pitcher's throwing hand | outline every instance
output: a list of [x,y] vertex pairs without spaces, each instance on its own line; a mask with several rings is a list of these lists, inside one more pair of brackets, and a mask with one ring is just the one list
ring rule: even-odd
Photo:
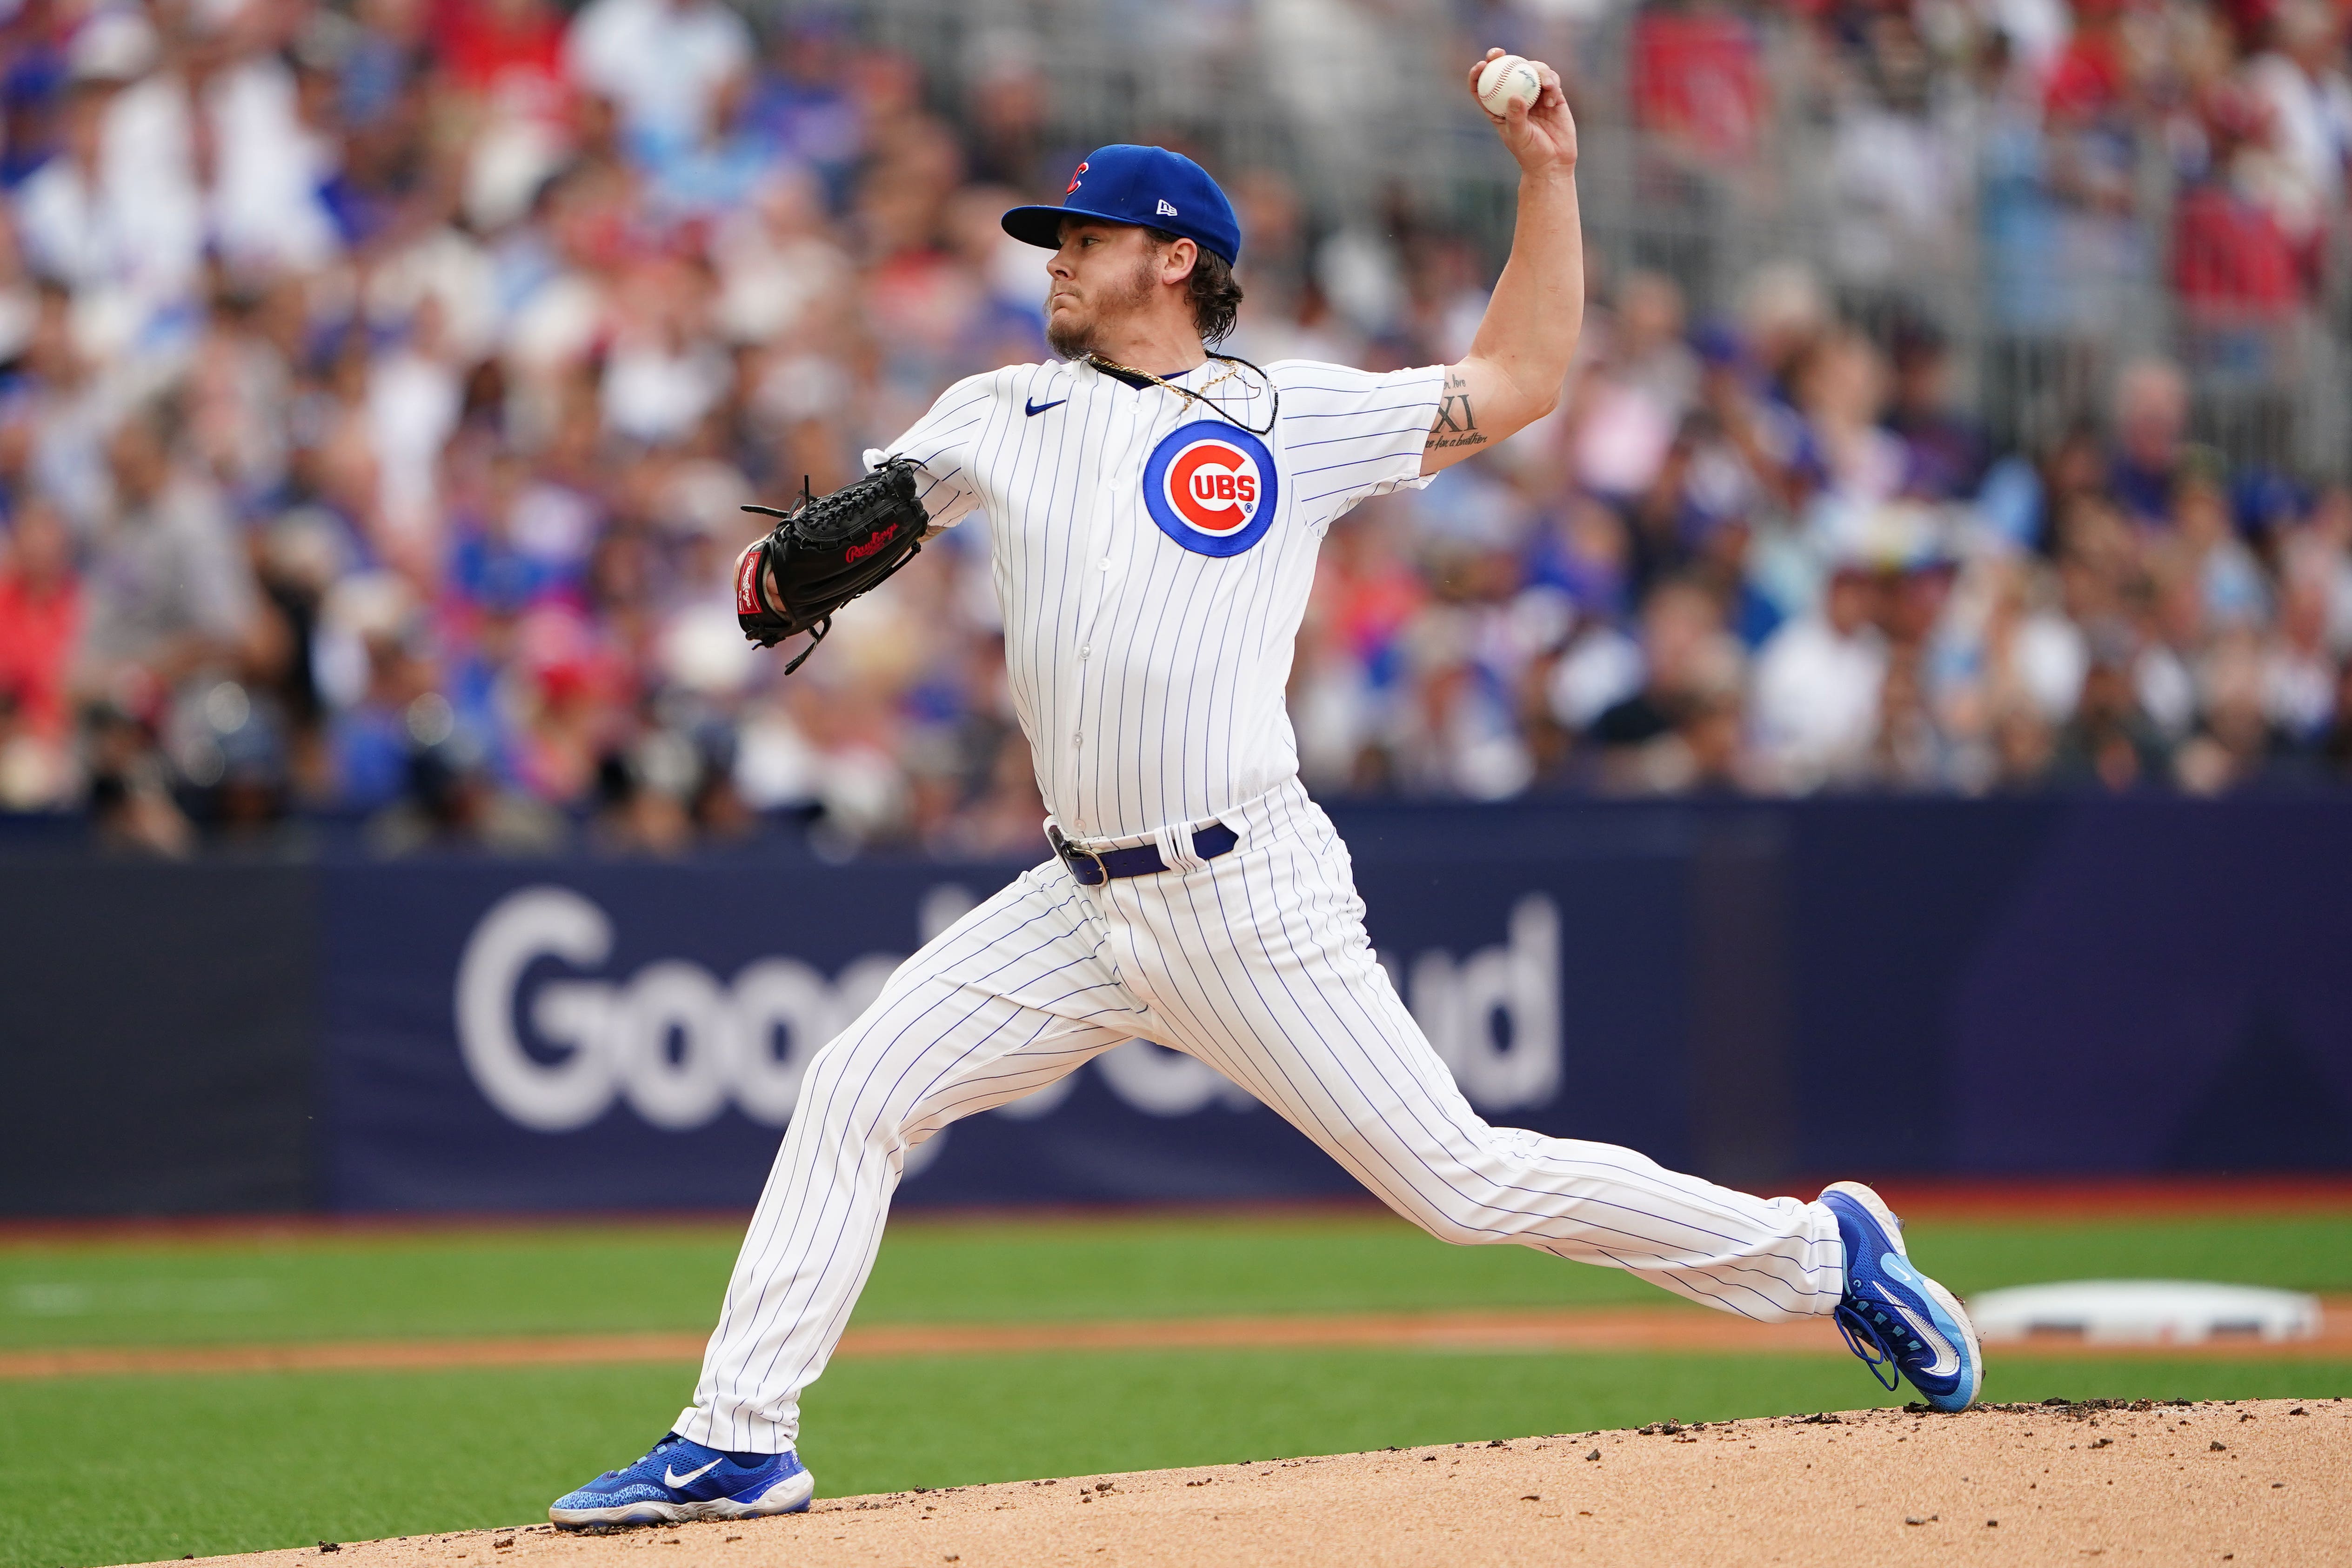
[[1481,79],[1491,62],[1508,57],[1500,48],[1491,48],[1469,68],[1467,82],[1474,101],[1478,102],[1525,173],[1552,172],[1571,173],[1578,157],[1577,131],[1557,71],[1540,61],[1528,61],[1538,82],[1538,91],[1532,104],[1511,102],[1501,115],[1492,111],[1480,93]]

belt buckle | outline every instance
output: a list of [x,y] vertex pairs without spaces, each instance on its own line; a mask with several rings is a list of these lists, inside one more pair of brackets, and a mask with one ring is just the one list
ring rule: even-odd
[[1099,852],[1081,847],[1061,833],[1057,825],[1048,828],[1049,838],[1057,856],[1076,873],[1082,862],[1091,862],[1096,874],[1096,882],[1089,883],[1081,879],[1081,885],[1107,885],[1110,878],[1107,864]]

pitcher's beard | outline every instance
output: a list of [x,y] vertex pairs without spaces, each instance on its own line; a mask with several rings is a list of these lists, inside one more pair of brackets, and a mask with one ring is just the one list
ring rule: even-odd
[[1123,287],[1106,291],[1083,319],[1067,325],[1056,325],[1049,297],[1045,336],[1050,349],[1065,360],[1076,361],[1100,352],[1104,324],[1127,313],[1141,311],[1150,297],[1157,263],[1156,254],[1139,262]]
[[1095,351],[1095,335],[1091,319],[1066,327],[1055,324],[1050,319],[1045,333],[1047,342],[1052,350],[1062,359],[1073,361],[1087,358]]

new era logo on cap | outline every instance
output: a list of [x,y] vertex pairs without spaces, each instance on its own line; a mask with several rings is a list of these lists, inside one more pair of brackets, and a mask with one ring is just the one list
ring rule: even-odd
[[1174,217],[1179,215],[1177,208],[1164,199],[1159,199],[1157,206],[1156,215]]

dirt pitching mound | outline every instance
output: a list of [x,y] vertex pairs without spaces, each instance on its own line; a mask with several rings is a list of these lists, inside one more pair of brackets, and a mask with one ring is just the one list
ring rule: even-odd
[[[1032,1565],[1549,1564],[1567,1563],[2340,1563],[2352,1535],[2352,1403],[2332,1400],[1996,1406],[1957,1416],[1873,1411],[1542,1437],[1319,1458],[818,1500],[808,1514],[764,1521],[559,1536],[546,1525],[340,1546],[331,1568],[620,1568],[712,1563],[736,1568],[954,1564],[961,1568],[1028,1568]],[[327,1555],[311,1548],[211,1561],[289,1567]]]

